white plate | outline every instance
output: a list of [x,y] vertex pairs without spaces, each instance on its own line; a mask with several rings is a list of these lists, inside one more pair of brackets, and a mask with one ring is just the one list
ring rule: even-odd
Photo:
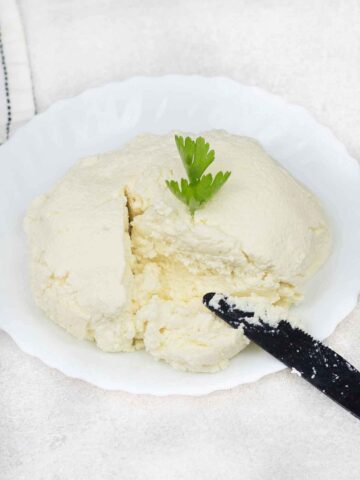
[[326,265],[309,284],[305,301],[297,310],[303,318],[309,332],[322,339],[332,333],[335,327],[355,306],[360,284],[360,167],[328,130],[315,122],[304,109],[290,104],[257,88],[245,86],[225,78],[167,76],[159,78],[135,78],[88,91],[77,97],[57,103],[17,132],[0,150],[0,204],[1,208],[0,235],[0,327],[7,331],[22,349],[70,376],[80,378],[106,389],[120,389],[136,393],[198,395],[256,380],[267,374],[280,370],[283,366],[267,354],[254,347],[249,347],[235,358],[227,370],[214,374],[194,374],[178,372],[142,352],[127,354],[108,354],[100,351],[93,344],[76,340],[44,317],[33,304],[26,280],[26,254],[22,220],[28,204],[35,195],[47,190],[79,157],[120,147],[125,142],[141,132],[164,133],[174,129],[196,132],[217,128],[259,139],[265,149],[320,198],[330,219],[335,240],[333,253]]

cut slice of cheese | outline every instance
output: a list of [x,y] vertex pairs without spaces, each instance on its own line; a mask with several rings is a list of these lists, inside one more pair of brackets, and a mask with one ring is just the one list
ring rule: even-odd
[[133,275],[131,270],[132,258],[128,229],[129,225],[125,197],[122,186],[106,170],[100,168],[96,157],[79,162],[66,176],[56,184],[48,194],[38,197],[32,204],[25,219],[25,228],[28,238],[30,253],[30,280],[36,302],[50,318],[75,336],[82,339],[95,340],[99,347],[107,351],[133,351],[135,333],[132,304],[130,293],[133,281]]

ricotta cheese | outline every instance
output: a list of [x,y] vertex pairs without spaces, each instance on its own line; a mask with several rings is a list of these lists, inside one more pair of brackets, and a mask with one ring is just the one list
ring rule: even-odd
[[128,230],[129,225],[126,207],[126,198],[121,184],[112,177],[110,170],[102,169],[95,157],[80,162],[46,194],[39,197],[34,200],[27,214],[24,225],[28,238],[30,253],[30,279],[35,300],[48,316],[75,336],[82,339],[95,340],[99,347],[107,351],[131,351],[135,348],[133,340],[135,334],[130,293],[133,278],[131,269],[132,257]]
[[325,216],[316,198],[276,162],[267,155],[258,143],[251,139],[215,131],[202,134],[216,154],[214,171],[229,169],[232,173],[227,183],[207,205],[192,217],[185,206],[175,198],[165,185],[165,179],[179,179],[185,175],[172,135],[141,135],[118,151],[81,160],[47,193],[34,200],[25,219],[25,229],[29,240],[31,285],[37,303],[49,317],[78,338],[92,340],[104,351],[130,351],[143,347],[156,358],[166,361],[176,368],[193,371],[215,371],[225,367],[229,360],[247,345],[248,341],[241,330],[232,329],[202,306],[201,296],[209,291],[217,291],[242,299],[279,307],[284,317],[290,306],[301,299],[304,283],[324,262],[330,251],[331,237]]

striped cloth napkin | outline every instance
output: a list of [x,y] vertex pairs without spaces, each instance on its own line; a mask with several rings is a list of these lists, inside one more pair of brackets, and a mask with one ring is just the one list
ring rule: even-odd
[[24,34],[17,4],[14,0],[0,0],[0,143],[2,143],[21,125],[31,118],[35,112],[31,78]]

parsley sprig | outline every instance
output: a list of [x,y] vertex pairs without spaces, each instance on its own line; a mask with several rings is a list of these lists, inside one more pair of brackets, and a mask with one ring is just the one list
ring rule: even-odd
[[184,138],[180,136],[175,135],[175,141],[189,180],[183,178],[178,182],[174,180],[166,180],[166,184],[171,191],[177,198],[188,206],[192,215],[215,195],[228,179],[231,173],[230,171],[225,172],[219,171],[214,178],[211,173],[204,175],[205,170],[214,162],[215,154],[214,150],[210,150],[209,143],[206,143],[204,138],[200,136],[194,140],[189,137]]

